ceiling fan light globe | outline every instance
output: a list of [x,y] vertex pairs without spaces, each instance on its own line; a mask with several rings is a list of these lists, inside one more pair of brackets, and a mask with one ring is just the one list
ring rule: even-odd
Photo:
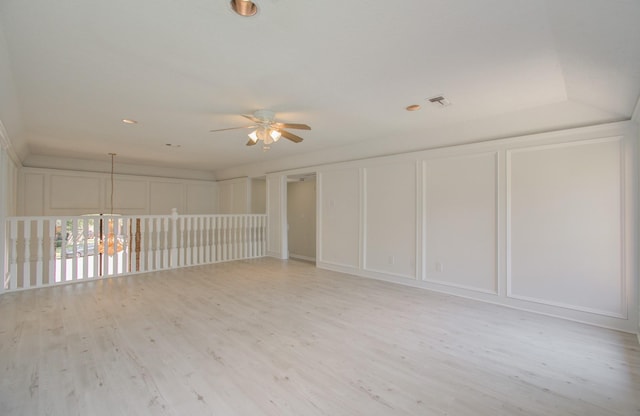
[[257,143],[258,139],[259,139],[257,134],[257,130],[255,130],[248,135],[251,140],[253,143]]
[[271,130],[269,135],[273,140],[273,142],[277,142],[281,137],[281,132],[280,132],[277,130]]

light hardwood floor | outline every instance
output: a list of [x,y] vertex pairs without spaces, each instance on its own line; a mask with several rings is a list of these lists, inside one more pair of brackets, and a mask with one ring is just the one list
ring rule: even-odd
[[260,259],[196,267],[2,295],[0,299],[0,415],[439,415],[640,415],[640,350],[635,336],[412,288],[320,270],[304,262]]

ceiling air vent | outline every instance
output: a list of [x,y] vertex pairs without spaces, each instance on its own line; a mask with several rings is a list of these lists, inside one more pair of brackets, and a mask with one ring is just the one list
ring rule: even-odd
[[435,106],[440,107],[445,107],[451,105],[451,102],[442,95],[437,96],[426,99]]

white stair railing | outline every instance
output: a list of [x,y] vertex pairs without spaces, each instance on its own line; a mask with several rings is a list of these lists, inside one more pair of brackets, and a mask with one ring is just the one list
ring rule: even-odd
[[98,215],[51,217],[8,217],[6,225],[5,246],[7,250],[4,279],[0,283],[0,293],[138,273],[226,261],[263,257],[266,253],[266,215],[251,214],[225,215],[178,215],[175,211],[169,216],[122,216]]

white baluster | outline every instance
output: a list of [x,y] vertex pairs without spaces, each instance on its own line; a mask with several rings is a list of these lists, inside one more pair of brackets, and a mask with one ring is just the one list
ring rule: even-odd
[[169,218],[164,217],[162,220],[164,225],[163,229],[164,233],[164,236],[162,256],[163,261],[162,264],[163,269],[169,268],[169,243],[168,239],[169,235]]
[[205,252],[204,250],[205,255],[204,259],[205,263],[211,263],[211,234],[210,236],[211,228],[211,218],[212,217],[208,216],[204,218],[205,240],[204,245],[205,243]]
[[[17,251],[17,240],[18,220],[11,220],[11,257],[10,270],[9,285],[9,289],[13,290],[17,289],[18,272],[17,263],[18,254]],[[6,282],[5,285],[6,288]]]
[[26,289],[30,288],[31,284],[31,277],[30,264],[31,256],[30,252],[31,222],[30,220],[23,220],[23,240],[24,248],[23,255],[24,253],[23,262],[23,283],[22,288]]
[[90,254],[88,242],[88,232],[90,219],[87,217],[82,219],[82,234],[83,254],[81,263],[82,265],[82,272],[80,275],[80,279],[89,279],[91,275],[89,268],[89,258]]
[[262,216],[260,219],[260,251],[259,256],[261,257],[265,255],[266,251],[266,238],[267,240],[266,231],[266,216]]
[[[78,275],[77,264],[77,255],[76,257],[77,249],[78,223],[78,218],[72,218],[71,221],[72,225],[72,229],[71,233],[72,237],[72,247],[70,255],[71,259],[71,280],[73,281],[77,280]],[[66,260],[66,247],[65,249],[65,262]]]
[[230,221],[231,244],[231,256],[230,260],[235,260],[237,257],[236,251],[237,251],[236,225],[236,218],[238,218],[234,215],[235,216],[231,216]]
[[256,221],[256,216],[252,215],[250,219],[250,254],[251,258],[256,257],[256,230],[257,226]]
[[67,264],[66,259],[67,237],[67,218],[63,217],[59,219],[60,223],[61,242],[60,251],[60,274],[57,279],[57,282],[62,283],[66,282],[67,278]]
[[147,249],[146,268],[149,272],[150,271],[154,270],[154,265],[153,244],[154,222],[153,218],[148,218],[144,221],[149,224],[148,230],[145,234],[145,238],[147,243],[146,245]]
[[198,228],[198,264],[204,264],[204,253],[205,247],[204,243],[205,233],[205,221],[204,217],[200,216],[197,218]]
[[230,215],[225,217],[227,224],[225,228],[226,228],[227,244],[227,249],[228,247],[227,254],[225,260],[232,260],[233,258],[233,216]]
[[253,252],[253,257],[258,257],[259,255],[259,223],[260,217],[256,214],[253,219],[253,224],[252,239],[254,247]]
[[49,229],[48,235],[49,237],[49,245],[48,243],[49,252],[48,279],[47,284],[51,285],[55,283],[56,275],[56,256],[55,252],[56,238],[56,219],[48,219]]
[[36,287],[39,287],[43,286],[43,247],[44,243],[43,239],[44,235],[43,224],[43,219],[37,219],[36,222],[37,251],[36,274]]
[[183,216],[176,221],[179,226],[177,230],[176,238],[178,242],[178,235],[179,237],[179,242],[177,248],[178,255],[179,259],[178,262],[178,266],[184,266],[186,262],[186,256],[185,235],[184,235],[186,228],[186,218]]
[[242,229],[243,243],[243,258],[248,258],[250,257],[249,250],[249,217],[247,216],[243,216],[243,221],[242,219],[243,225]]
[[146,239],[146,231],[145,226],[146,222],[146,218],[141,218],[136,222],[138,227],[137,231],[140,235],[139,242],[139,247],[136,249],[139,254],[139,265],[138,272],[143,272],[147,270],[146,259],[146,255],[145,248],[147,244]]
[[97,216],[93,218],[93,235],[94,239],[93,252],[92,264],[91,265],[93,278],[100,278],[100,261],[101,257],[100,252],[100,243],[101,245],[100,236],[100,221],[101,217]]
[[156,270],[160,269],[161,262],[160,253],[160,240],[161,224],[159,218],[151,218],[151,222],[153,225],[154,233],[151,237],[154,239],[153,248],[153,263],[154,261],[153,269]]
[[234,246],[233,255],[233,260],[238,259],[239,257],[239,237],[238,233],[239,229],[239,216],[235,215],[237,216],[233,216],[233,248]]
[[221,228],[222,227],[221,222],[222,222],[221,217],[217,216],[215,218],[215,224],[216,240],[215,245],[216,243],[216,256],[215,261],[217,262],[221,261],[222,257],[222,248],[221,241],[222,243]]
[[197,264],[198,240],[197,241],[198,231],[197,217],[191,217],[190,220],[191,224],[190,237],[190,246],[191,256],[190,254],[191,265]]
[[185,241],[186,259],[185,265],[193,265],[192,250],[193,241],[192,230],[192,222],[193,218],[189,216],[186,220],[186,237]]
[[253,236],[252,238],[254,242],[254,247],[253,254],[254,258],[259,256],[260,243],[259,239],[260,217],[259,215],[255,215],[253,220],[254,224],[253,229]]

